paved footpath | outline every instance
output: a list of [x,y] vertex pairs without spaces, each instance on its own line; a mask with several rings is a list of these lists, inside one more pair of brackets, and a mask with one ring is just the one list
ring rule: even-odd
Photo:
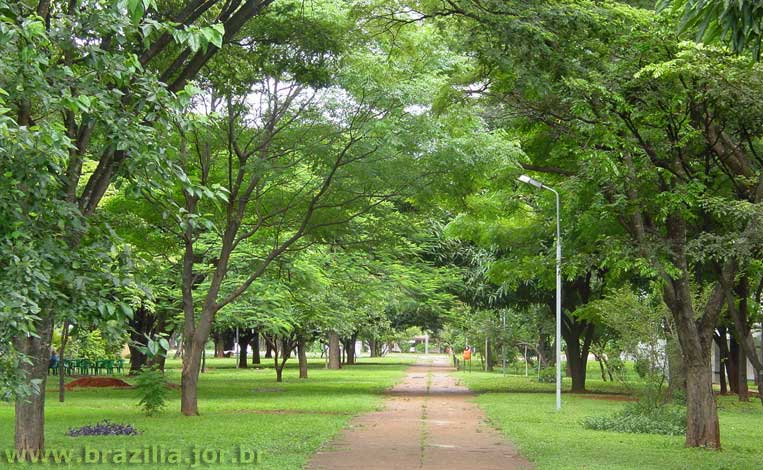
[[314,470],[343,469],[439,469],[511,470],[516,469],[531,469],[533,465],[517,454],[516,450],[501,434],[486,423],[484,414],[472,400],[473,394],[465,387],[458,385],[456,379],[449,374],[454,371],[447,357],[433,356],[410,368],[404,381],[389,391],[383,410],[360,416],[352,420],[348,428],[313,456],[307,468]]

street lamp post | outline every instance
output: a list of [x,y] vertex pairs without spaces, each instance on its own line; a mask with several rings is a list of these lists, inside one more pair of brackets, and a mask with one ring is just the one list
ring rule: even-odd
[[560,202],[559,193],[550,187],[526,175],[522,175],[517,179],[522,182],[533,186],[540,189],[545,189],[554,193],[556,201],[556,409],[561,411],[561,302],[562,296],[561,273],[561,242],[560,219]]

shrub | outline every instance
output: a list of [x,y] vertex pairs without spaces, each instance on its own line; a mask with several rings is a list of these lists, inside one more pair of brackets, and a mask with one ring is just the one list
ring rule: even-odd
[[163,373],[157,366],[143,368],[136,377],[136,389],[140,398],[139,405],[147,416],[152,416],[161,412],[166,406],[167,396],[169,391],[166,385]]
[[93,425],[88,425],[77,428],[70,428],[66,434],[71,437],[88,436],[117,435],[137,435],[141,433],[133,426],[128,424],[123,424],[113,423],[106,419]]
[[643,379],[647,378],[647,377],[651,370],[651,364],[649,360],[645,358],[637,358],[634,364],[634,369],[638,376]]
[[556,371],[555,367],[546,367],[541,369],[540,370],[539,375],[538,382],[543,383],[555,383],[556,379]]
[[683,435],[686,430],[686,417],[685,410],[675,407],[671,407],[663,405],[658,406],[637,402],[626,405],[625,408],[611,416],[595,416],[583,418],[582,426],[587,429],[627,433],[639,433],[669,435]]

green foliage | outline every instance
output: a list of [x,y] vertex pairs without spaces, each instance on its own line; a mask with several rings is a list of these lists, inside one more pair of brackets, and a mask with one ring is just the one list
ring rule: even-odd
[[167,405],[167,401],[169,393],[169,389],[163,373],[156,365],[151,367],[145,367],[139,372],[135,378],[135,389],[140,400],[138,404],[146,416],[154,416],[162,412]]
[[545,367],[540,369],[537,379],[539,383],[556,383],[556,367]]
[[748,49],[752,51],[753,55],[759,60],[761,52],[761,41],[763,37],[763,6],[759,1],[751,0],[720,1],[716,0],[662,0],[658,2],[661,8],[670,8],[681,15],[679,27],[680,32],[694,32],[697,40],[702,40],[710,42],[721,41],[730,45],[736,53],[740,53]]
[[637,358],[634,364],[634,369],[638,375],[641,379],[647,378],[648,374],[650,373],[651,365],[650,361],[645,358],[641,357]]
[[660,406],[646,406],[640,402],[627,404],[621,411],[611,416],[596,416],[586,417],[581,423],[583,427],[587,429],[625,433],[639,433],[669,435],[683,435],[686,430],[686,409],[664,405]]

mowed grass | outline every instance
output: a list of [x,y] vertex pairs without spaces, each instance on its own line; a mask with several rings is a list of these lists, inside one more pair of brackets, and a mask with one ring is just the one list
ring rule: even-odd
[[[723,451],[719,452],[697,449],[685,449],[683,437],[640,434],[629,434],[587,430],[580,423],[584,417],[594,415],[610,415],[623,407],[626,403],[617,400],[630,391],[617,384],[598,379],[588,371],[587,389],[593,393],[582,395],[562,393],[562,412],[555,412],[555,385],[538,383],[534,377],[512,376],[502,377],[500,372],[457,372],[461,381],[479,394],[474,400],[485,412],[490,422],[516,444],[521,454],[535,463],[539,469],[763,469],[763,408],[758,400],[740,404],[735,396],[718,397]],[[563,390],[569,390],[569,379],[564,379]]]
[[[235,369],[235,359],[212,359],[207,361],[208,371],[201,375],[199,386],[199,417],[186,417],[179,413],[180,389],[171,389],[169,405],[165,412],[155,417],[145,417],[137,406],[136,391],[131,389],[82,389],[67,391],[65,404],[57,401],[57,383],[48,383],[46,399],[46,447],[50,449],[72,449],[75,456],[83,455],[83,448],[110,450],[123,448],[137,450],[158,446],[183,452],[183,458],[192,456],[193,449],[211,449],[226,452],[222,464],[219,458],[207,467],[221,470],[245,468],[240,464],[231,463],[231,457],[237,456],[239,447],[259,451],[261,460],[256,469],[300,469],[318,448],[337,434],[354,415],[378,409],[383,401],[382,392],[403,378],[405,369],[416,360],[413,356],[361,359],[358,365],[345,367],[338,371],[325,370],[323,360],[311,360],[308,380],[299,380],[295,359],[284,372],[284,382],[276,383],[271,361],[263,359],[263,369]],[[92,424],[104,419],[136,426],[143,434],[136,436],[67,437],[65,433],[69,428]],[[13,447],[14,436],[12,404],[0,404],[0,453]],[[97,464],[87,463],[68,465],[14,465],[13,468],[111,469],[116,467],[112,462]],[[179,361],[168,361],[167,377],[171,383],[180,384]],[[142,469],[190,468],[185,462],[179,465],[145,463],[129,466]],[[8,465],[5,455],[0,455],[0,469]]]

